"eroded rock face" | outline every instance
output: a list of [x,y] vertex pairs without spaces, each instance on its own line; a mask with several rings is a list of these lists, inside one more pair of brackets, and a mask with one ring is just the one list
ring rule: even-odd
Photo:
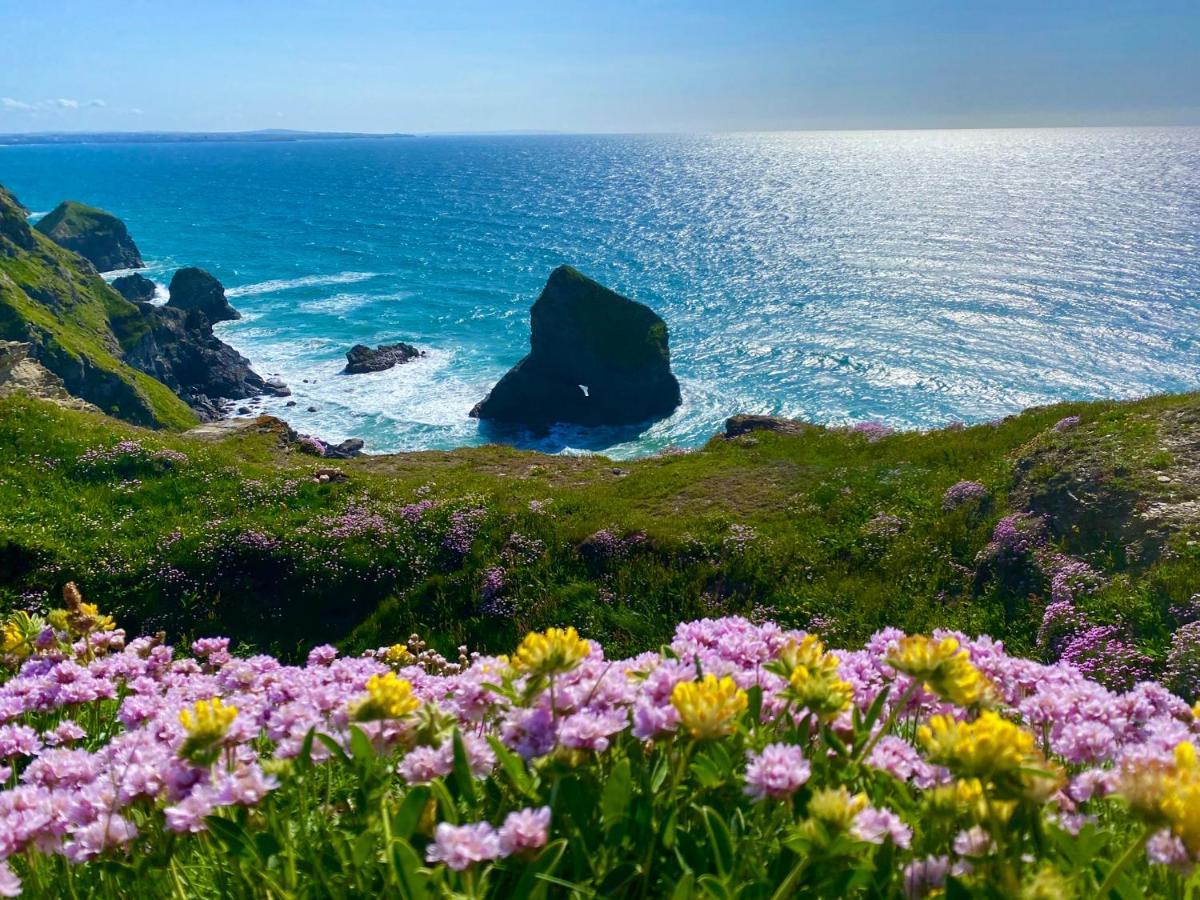
[[426,354],[410,344],[402,342],[389,345],[380,345],[373,349],[361,344],[356,345],[346,354],[347,364],[344,370],[346,374],[361,374],[386,370]]
[[4,187],[0,185],[0,253],[11,255],[23,250],[31,250],[35,243],[27,218],[28,212]]
[[222,284],[213,276],[205,270],[193,266],[177,270],[170,283],[167,307],[188,313],[195,312],[201,313],[210,324],[240,319],[240,314],[228,302]]
[[243,399],[264,394],[287,396],[291,391],[277,379],[264,379],[252,370],[248,360],[213,334],[212,321],[205,310],[212,309],[225,319],[238,318],[238,313],[229,306],[220,282],[200,269],[186,269],[177,272],[171,283],[171,299],[162,307],[139,304],[147,327],[126,353],[126,362],[167,385],[205,420],[219,418],[223,411],[221,401]]
[[557,422],[591,426],[636,424],[670,415],[681,403],[679,384],[670,369],[667,324],[648,307],[613,292],[568,266],[556,268],[531,310],[531,351],[496,384],[489,395],[470,412],[473,417],[538,427]]
[[31,357],[33,344],[25,342],[0,340],[0,397],[13,393],[20,393],[72,408],[99,411],[95,406],[71,395],[67,390],[62,380]]
[[110,286],[128,300],[135,303],[141,303],[150,302],[156,294],[156,288],[155,283],[138,273],[117,278],[112,281]]
[[63,202],[35,225],[36,229],[61,246],[84,257],[100,272],[142,267],[144,263],[137,248],[124,223],[111,213],[74,201]]

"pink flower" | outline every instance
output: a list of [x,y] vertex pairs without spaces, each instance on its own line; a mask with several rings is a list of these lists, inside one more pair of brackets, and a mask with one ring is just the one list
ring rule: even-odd
[[757,800],[767,797],[781,799],[789,797],[808,780],[811,770],[810,765],[803,755],[802,747],[794,745],[778,743],[766,746],[759,754],[748,753],[745,793]]
[[868,807],[856,815],[849,832],[858,839],[869,843],[882,844],[889,840],[899,848],[909,848],[913,831],[891,810]]
[[6,860],[0,860],[0,897],[16,897],[21,894],[22,886],[20,878],[12,871]]
[[504,856],[511,855],[540,848],[547,843],[551,811],[548,806],[537,809],[529,808],[509,813],[499,831],[500,846]]
[[456,826],[444,822],[437,825],[434,842],[427,849],[426,860],[431,863],[442,863],[454,870],[464,870],[474,863],[496,859],[501,855],[500,840],[494,828],[485,822]]
[[453,767],[453,757],[438,748],[422,746],[413,749],[402,759],[397,768],[398,774],[410,785],[427,784],[435,778],[448,775]]

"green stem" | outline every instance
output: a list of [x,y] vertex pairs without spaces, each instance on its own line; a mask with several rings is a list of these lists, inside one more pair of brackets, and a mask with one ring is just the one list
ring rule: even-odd
[[897,702],[893,704],[884,723],[870,738],[856,757],[856,761],[864,760],[882,737],[893,727],[900,712],[920,687],[920,682],[914,679],[901,695]]
[[1139,838],[1128,847],[1124,853],[1113,866],[1097,892],[1096,896],[1097,900],[1105,900],[1109,895],[1114,887],[1118,877],[1122,872],[1143,849],[1151,836],[1150,828],[1145,828]]

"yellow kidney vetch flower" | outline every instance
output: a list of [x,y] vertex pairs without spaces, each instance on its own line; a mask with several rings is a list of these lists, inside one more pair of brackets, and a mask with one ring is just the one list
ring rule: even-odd
[[957,775],[984,779],[1017,772],[1036,758],[1035,740],[1034,735],[991,711],[984,711],[974,722],[963,722],[946,715],[935,715],[917,730],[918,741],[925,747],[931,762],[944,765]]
[[11,657],[18,661],[26,659],[34,651],[34,643],[45,626],[45,622],[23,611],[18,611],[6,620],[0,630],[0,655]]
[[970,661],[968,652],[961,647],[957,639],[948,636],[939,640],[923,635],[902,637],[895,648],[888,653],[886,661],[893,669],[921,681],[927,690],[957,705],[970,706],[984,701],[991,692],[991,683]]
[[386,663],[394,667],[401,667],[410,665],[416,662],[416,658],[405,644],[395,644],[388,647],[383,654],[383,658]]
[[551,628],[542,633],[532,632],[526,636],[518,648],[511,661],[514,669],[530,676],[546,676],[565,673],[577,667],[590,651],[590,642],[581,638],[573,626],[565,629]]
[[225,737],[237,715],[238,709],[233,706],[226,706],[218,696],[208,700],[197,700],[191,708],[183,708],[179,714],[179,721],[186,733],[186,738],[180,750],[180,755],[194,762],[202,763],[209,760],[210,755],[215,757],[214,748]]
[[852,685],[838,676],[839,661],[837,656],[826,651],[824,643],[815,635],[808,634],[799,642],[791,641],[780,650],[776,671],[788,678],[790,697],[822,719],[831,719],[850,708],[853,695]]
[[1166,764],[1143,765],[1122,773],[1120,792],[1125,796],[1136,814],[1150,825],[1168,827],[1174,835],[1180,839],[1192,855],[1200,854],[1200,763],[1195,745],[1187,740],[1175,746],[1173,762]]
[[388,672],[382,675],[372,675],[368,680],[366,686],[367,695],[357,702],[353,710],[353,718],[359,722],[402,718],[416,711],[421,705],[421,701],[414,696],[411,682],[398,678],[394,672]]
[[678,712],[681,726],[696,740],[706,740],[726,736],[733,732],[738,715],[746,709],[748,704],[747,694],[728,676],[719,679],[709,673],[701,681],[681,682],[675,685],[670,698],[672,705]]
[[852,794],[844,785],[834,788],[823,788],[815,791],[809,801],[807,809],[808,821],[804,829],[814,838],[820,833],[812,827],[812,823],[820,822],[829,831],[836,834],[847,831],[853,823],[855,817],[869,805],[868,797],[863,793]]

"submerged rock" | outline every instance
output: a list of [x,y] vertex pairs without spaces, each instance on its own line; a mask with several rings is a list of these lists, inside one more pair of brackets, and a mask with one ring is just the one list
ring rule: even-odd
[[531,352],[508,372],[471,412],[472,417],[541,427],[556,422],[593,426],[634,424],[670,415],[681,403],[679,384],[670,369],[667,324],[648,307],[615,293],[566,265],[555,269],[531,310]]
[[35,225],[36,229],[61,246],[84,257],[100,272],[131,268],[141,268],[144,264],[139,252],[124,223],[111,213],[74,201],[63,202]]
[[202,313],[210,324],[240,319],[240,314],[228,302],[222,284],[213,276],[205,270],[193,266],[177,270],[170,283],[167,307],[184,311]]
[[137,303],[146,303],[152,300],[156,292],[156,284],[139,273],[135,273],[114,279],[110,286],[128,300]]
[[346,353],[347,364],[344,370],[346,374],[360,374],[385,370],[423,356],[424,352],[409,344],[402,342],[389,345],[380,345],[373,349],[359,343]]

